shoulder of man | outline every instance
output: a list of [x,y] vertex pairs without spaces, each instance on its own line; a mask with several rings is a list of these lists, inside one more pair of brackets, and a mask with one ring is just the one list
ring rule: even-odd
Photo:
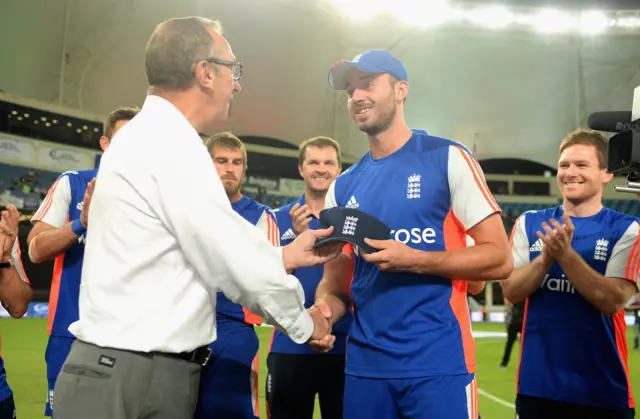
[[606,208],[607,214],[612,224],[613,224],[617,227],[627,227],[631,224],[635,222],[636,223],[640,223],[640,218],[623,213],[619,211],[608,208]]
[[419,144],[419,149],[422,151],[429,151],[442,148],[455,147],[460,149],[469,155],[474,156],[471,150],[470,150],[463,144],[457,141],[447,138],[430,135],[425,132],[418,132],[418,136],[415,141]]
[[86,170],[80,170],[75,172],[76,176],[78,176],[89,182],[95,177],[96,177],[98,173],[98,169],[90,169]]
[[640,218],[607,208],[607,212],[608,212],[605,223],[609,226],[609,230],[611,233],[611,238],[616,242],[623,238],[623,236],[628,235],[627,239],[637,238],[640,230]]

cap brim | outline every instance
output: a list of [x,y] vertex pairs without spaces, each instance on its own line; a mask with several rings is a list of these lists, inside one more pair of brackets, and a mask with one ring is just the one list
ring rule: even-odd
[[318,248],[326,244],[336,242],[352,243],[353,245],[353,242],[343,237],[334,237],[330,236],[317,240],[315,244],[314,243],[314,248]]
[[316,241],[313,248],[318,248],[326,244],[337,242],[342,242],[346,244],[349,243],[360,248],[369,253],[374,253],[378,251],[378,249],[373,248],[365,243],[358,243],[350,237],[338,236],[335,237],[331,236]]
[[329,72],[328,79],[329,84],[333,89],[338,90],[346,90],[348,82],[348,74],[351,69],[358,69],[358,67],[351,62],[346,61],[342,61],[333,64]]
[[355,69],[367,73],[379,73],[383,70],[375,69],[368,69],[349,61],[340,61],[333,64],[328,75],[328,82],[331,87],[336,90],[346,90],[348,85],[350,70]]

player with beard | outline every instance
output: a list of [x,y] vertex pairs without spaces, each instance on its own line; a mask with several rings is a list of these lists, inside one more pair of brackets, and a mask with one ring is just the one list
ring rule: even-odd
[[[352,319],[349,313],[332,327],[336,338],[333,349],[326,353],[318,352],[308,345],[297,345],[286,335],[276,330],[273,331],[267,361],[268,371],[266,389],[267,410],[271,419],[311,419],[313,415],[316,395],[318,395],[322,419],[338,419],[342,418],[346,337]],[[281,234],[281,244],[286,245],[307,229],[317,229],[319,213],[324,208],[326,192],[341,171],[340,145],[330,137],[319,136],[304,141],[299,148],[299,172],[305,183],[305,192],[299,199],[276,210],[275,214]],[[323,273],[323,265],[313,267],[297,269],[294,274],[301,281],[305,294],[305,307],[311,307],[314,303],[315,291]]]
[[[316,291],[316,303],[321,301],[331,307],[334,323],[347,312],[347,302],[351,296],[354,320],[348,335],[344,403],[344,418],[466,419],[478,417],[474,346],[466,292],[480,281],[499,280],[511,275],[513,262],[499,207],[491,195],[478,162],[464,146],[453,141],[432,136],[421,130],[409,130],[404,119],[404,107],[409,88],[407,73],[403,63],[386,50],[371,50],[358,55],[354,60],[334,63],[329,73],[329,83],[334,89],[347,91],[349,112],[357,127],[367,135],[370,151],[334,181],[327,192],[325,208],[337,206],[357,208],[378,218],[392,230],[389,240],[364,240],[378,251],[369,254],[357,248],[353,254],[345,253],[325,265],[323,277]],[[467,245],[467,234],[476,243],[472,246]],[[353,257],[356,268],[350,285]],[[311,341],[319,350],[327,347]]]
[[[210,345],[212,352],[210,360],[201,371],[199,395],[194,419],[224,418],[233,419],[252,419],[259,418],[258,390],[258,356],[259,342],[253,325],[261,325],[261,318],[231,300],[221,292],[217,292],[216,321],[218,329],[218,339]],[[230,132],[222,132],[211,137],[205,142],[233,209],[242,217],[262,230],[274,246],[279,246],[279,232],[272,210],[242,194],[241,189],[244,184],[247,166],[247,156],[245,147],[241,140]]]
[[603,207],[602,198],[604,187],[614,176],[607,171],[607,139],[595,130],[576,130],[565,137],[560,146],[557,180],[563,199],[562,205],[542,210],[525,212],[516,222],[511,235],[513,257],[516,269],[502,284],[505,298],[516,303],[526,299],[521,341],[521,356],[517,382],[516,410],[520,419],[552,417],[625,419],[634,417],[634,401],[629,377],[624,306],[638,290],[640,243],[638,219]]

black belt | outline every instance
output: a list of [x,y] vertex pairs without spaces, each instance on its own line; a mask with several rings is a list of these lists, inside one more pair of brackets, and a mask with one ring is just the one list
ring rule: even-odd
[[156,352],[159,354],[187,361],[192,362],[205,366],[208,362],[212,352],[208,346],[204,346],[189,352],[175,353]]

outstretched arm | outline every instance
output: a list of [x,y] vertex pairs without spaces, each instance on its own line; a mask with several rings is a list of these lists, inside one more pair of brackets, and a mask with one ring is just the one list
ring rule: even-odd
[[343,253],[333,260],[324,265],[324,269],[322,278],[316,290],[315,300],[321,299],[330,307],[332,316],[331,319],[333,324],[341,319],[347,312],[350,301],[349,292],[350,282],[353,277],[353,272],[355,260],[353,251],[351,245],[346,245],[343,249]]

